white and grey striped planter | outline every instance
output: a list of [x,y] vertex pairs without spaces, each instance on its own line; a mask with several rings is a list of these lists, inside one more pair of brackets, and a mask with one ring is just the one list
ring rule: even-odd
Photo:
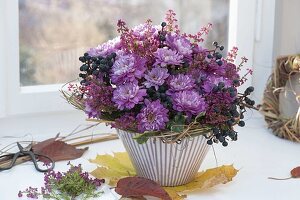
[[180,144],[170,144],[164,143],[160,140],[151,138],[144,144],[139,144],[132,138],[138,134],[134,133],[130,133],[122,130],[117,130],[119,137],[122,141],[134,167],[135,167],[138,176],[144,177],[155,181],[163,186],[173,186],[182,185],[192,181],[199,169],[201,164],[205,157],[209,149],[206,140],[202,135],[183,139]]

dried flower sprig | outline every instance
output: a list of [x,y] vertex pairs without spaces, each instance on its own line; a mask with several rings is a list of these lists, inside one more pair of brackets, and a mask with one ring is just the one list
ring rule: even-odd
[[104,183],[104,179],[90,178],[88,173],[82,171],[81,165],[75,166],[69,163],[67,164],[70,165],[70,169],[66,172],[62,173],[63,172],[56,172],[52,170],[44,174],[44,187],[41,188],[39,192],[38,188],[30,187],[23,191],[19,191],[18,196],[19,197],[27,196],[28,198],[37,199],[42,196],[44,199],[65,200],[74,200],[75,198],[80,196],[80,199],[85,200],[91,198],[98,197],[104,192],[98,191],[99,187]]

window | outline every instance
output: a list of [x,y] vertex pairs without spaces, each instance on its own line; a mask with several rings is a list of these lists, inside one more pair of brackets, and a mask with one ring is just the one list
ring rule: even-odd
[[[240,54],[248,56],[253,44],[253,33],[254,25],[255,1],[249,0],[239,3],[235,0],[207,0],[203,1],[195,0],[187,0],[165,1],[155,0],[151,1],[141,0],[80,0],[76,1],[70,0],[41,0],[37,1],[25,0],[5,0],[0,2],[1,15],[0,28],[6,31],[1,31],[0,40],[1,49],[5,50],[0,56],[4,56],[0,69],[2,83],[0,89],[0,113],[6,111],[8,115],[44,112],[72,110],[71,106],[67,105],[61,97],[58,91],[63,83],[76,78],[79,66],[78,57],[88,49],[116,36],[115,26],[118,18],[126,19],[130,26],[144,22],[147,18],[152,18],[155,24],[159,24],[163,18],[166,10],[171,9],[175,10],[181,27],[188,32],[195,32],[201,27],[210,22],[214,24],[214,29],[206,40],[208,48],[214,39],[228,47],[235,43],[242,49],[247,48]],[[240,16],[247,18],[248,26],[241,25]],[[250,40],[242,40],[238,32],[244,33]]]
[[138,1],[134,0],[120,1],[116,1],[96,0],[92,1],[80,0],[77,1],[69,0],[60,1],[56,0],[41,0],[37,1],[25,0],[19,0],[19,44],[20,82],[21,86],[56,84],[63,83],[74,79],[78,74],[78,67],[80,63],[77,58],[89,48],[104,42],[117,36],[116,25],[118,18],[123,18],[133,26],[142,23],[148,18],[154,19],[154,23],[159,24],[163,18],[164,12],[169,8],[176,10],[182,28],[188,32],[195,32],[199,29],[201,24],[204,26],[209,22],[213,22],[214,28],[206,41],[209,46],[214,38],[218,38],[219,42],[223,44],[227,43],[228,27],[229,0],[202,1],[192,0],[188,4],[178,0],[171,3],[161,3],[161,1]]

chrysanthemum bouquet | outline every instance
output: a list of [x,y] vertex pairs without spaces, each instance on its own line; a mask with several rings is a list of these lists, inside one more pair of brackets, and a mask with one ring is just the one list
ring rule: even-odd
[[238,93],[237,88],[246,81],[246,75],[251,74],[251,69],[243,76],[238,75],[242,65],[248,60],[244,57],[239,65],[234,64],[237,54],[236,46],[223,57],[224,46],[214,42],[211,49],[207,49],[201,46],[204,37],[211,30],[211,23],[194,35],[180,32],[174,12],[170,10],[167,12],[165,21],[159,26],[153,26],[150,20],[129,30],[124,21],[119,20],[117,25],[120,36],[114,39],[89,50],[79,59],[82,63],[79,76],[81,79],[80,84],[70,83],[68,87],[69,92],[63,92],[66,99],[77,108],[84,111],[89,118],[94,118],[100,121],[110,123],[113,127],[131,132],[140,133],[137,140],[144,143],[148,137],[160,137],[166,142],[179,142],[183,137],[204,134],[208,144],[220,142],[226,147],[229,140],[237,140],[237,133],[232,126],[237,125],[244,126],[243,115],[247,107],[253,107],[254,101],[246,97],[254,90],[251,86],[243,93]]

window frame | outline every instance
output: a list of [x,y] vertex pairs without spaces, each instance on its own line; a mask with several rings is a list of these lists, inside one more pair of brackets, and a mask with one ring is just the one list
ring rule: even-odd
[[5,73],[6,75],[6,70],[4,61],[5,56],[4,55],[4,46],[5,48],[4,42],[4,38],[5,18],[5,10],[6,12],[4,1],[1,1],[0,4],[0,118],[3,117],[5,117],[6,113],[6,96],[7,98],[6,90],[7,92],[6,85],[7,83]]
[[[0,7],[4,8],[3,16],[5,29],[3,45],[6,50],[4,53],[4,62],[1,66],[9,66],[4,74],[2,74],[1,78],[7,77],[6,81],[7,88],[2,93],[1,96],[6,96],[6,99],[3,100],[6,101],[5,115],[12,115],[27,114],[51,112],[64,111],[71,111],[72,107],[68,105],[65,101],[61,96],[59,90],[62,86],[62,84],[31,86],[20,87],[19,47],[19,5],[18,0],[5,0],[0,2]],[[10,55],[16,55],[12,59]],[[36,103],[41,102],[43,103]]]
[[[0,31],[0,117],[14,115],[39,113],[65,111],[69,111],[73,109],[72,106],[68,105],[62,97],[58,90],[61,88],[61,84],[52,85],[34,86],[20,87],[19,46],[19,15],[18,0],[2,0],[0,3],[0,29],[4,31]],[[248,65],[252,66],[255,29],[256,1],[250,0],[239,1],[237,0],[230,0],[229,17],[229,31],[228,46],[229,50],[233,46],[239,46],[239,56],[246,55],[249,59]],[[247,27],[244,23],[242,19],[247,19]],[[251,84],[251,80],[247,82]],[[247,40],[244,39],[246,36]]]

